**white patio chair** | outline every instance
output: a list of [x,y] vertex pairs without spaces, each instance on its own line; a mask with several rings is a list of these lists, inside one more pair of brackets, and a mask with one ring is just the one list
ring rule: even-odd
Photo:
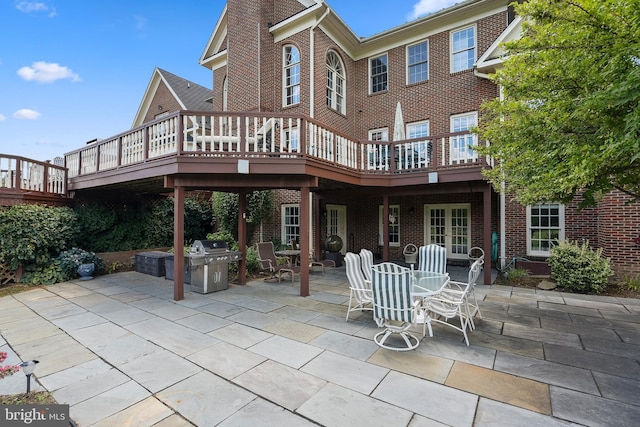
[[468,280],[469,290],[465,302],[467,307],[466,308],[469,318],[469,325],[471,329],[475,329],[475,323],[473,319],[476,315],[482,319],[482,317],[475,293],[475,285],[481,273],[484,262],[484,258],[482,257],[476,260],[471,266],[468,275]]
[[350,286],[350,296],[348,309],[346,319],[348,321],[350,312],[356,311],[373,310],[372,303],[373,303],[370,282],[366,281],[361,268],[361,258],[356,254],[349,252],[345,256],[345,265],[346,273]]
[[[470,318],[467,303],[467,297],[469,285],[459,282],[450,282],[445,288],[436,295],[423,299],[423,309],[432,322],[436,322],[453,328],[463,333],[466,344],[469,345],[467,330],[470,326]],[[450,322],[448,320],[458,318],[460,326]]]
[[447,273],[446,268],[447,259],[446,248],[435,244],[430,244],[425,246],[421,246],[419,249],[418,270],[425,271],[430,271],[443,274]]
[[359,254],[361,261],[361,265],[364,276],[366,280],[370,283],[371,281],[371,268],[373,265],[373,252],[367,249],[361,249]]
[[[420,302],[411,296],[411,288],[413,277],[410,269],[405,268],[393,263],[383,262],[372,267],[372,285],[374,317],[379,327],[384,327],[385,330],[376,334],[373,339],[380,347],[397,351],[405,351],[414,349],[418,346],[420,341],[408,331],[411,327],[416,325],[417,311]],[[396,333],[403,339],[405,346],[400,348],[387,343],[387,339]]]

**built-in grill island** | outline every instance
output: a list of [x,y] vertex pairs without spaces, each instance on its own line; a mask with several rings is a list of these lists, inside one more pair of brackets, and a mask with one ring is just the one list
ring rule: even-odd
[[191,268],[191,290],[195,292],[205,294],[218,291],[223,290],[228,288],[228,274],[229,264],[233,262],[237,262],[242,259],[242,253],[237,251],[233,251],[229,249],[226,241],[222,240],[196,240],[192,245],[188,257]]

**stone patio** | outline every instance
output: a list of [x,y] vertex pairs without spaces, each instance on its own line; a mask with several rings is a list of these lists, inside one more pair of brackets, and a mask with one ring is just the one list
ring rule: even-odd
[[[371,339],[378,330],[369,311],[345,320],[349,291],[343,267],[311,274],[311,296],[300,298],[298,284],[257,281],[205,295],[190,292],[186,285],[184,301],[173,302],[172,281],[133,272],[101,276],[91,281],[73,281],[0,298],[0,350],[9,352],[8,364],[37,358],[40,362],[32,379],[32,390],[49,390],[59,403],[69,403],[71,416],[78,426],[235,426],[258,425],[297,426],[455,426],[542,425],[637,426],[640,415],[640,301],[497,286],[476,286],[484,319],[476,321],[477,329],[469,334],[470,346],[466,346],[460,332],[434,324],[434,338],[425,338],[414,352],[396,352],[380,349]],[[25,377],[20,373],[0,381],[0,394],[25,392]],[[453,278],[466,276],[464,269],[451,269]]]

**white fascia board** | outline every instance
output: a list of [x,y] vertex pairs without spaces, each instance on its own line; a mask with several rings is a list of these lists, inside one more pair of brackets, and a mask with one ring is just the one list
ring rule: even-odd
[[313,27],[316,23],[318,18],[321,14],[316,13],[322,9],[323,4],[318,3],[301,12],[282,21],[270,27],[269,32],[274,36],[274,43],[280,42],[306,29]]
[[363,39],[354,60],[358,60],[377,55],[395,48],[417,42],[439,33],[449,31],[475,23],[479,20],[507,10],[507,4],[502,4],[489,9],[485,8],[479,11],[474,11],[473,5],[469,5],[466,14],[464,9],[453,7],[442,12],[422,18],[373,36]]
[[202,66],[206,62],[208,58],[215,55],[223,47],[222,44],[227,35],[227,6],[226,3],[216,24],[201,56],[199,62]]
[[199,63],[201,65],[213,71],[214,71],[227,65],[227,49],[221,51]]
[[153,72],[140,104],[133,121],[131,128],[134,128],[143,124],[144,117],[149,109],[151,101],[158,88],[161,78],[158,68],[156,67]]
[[521,37],[522,29],[522,19],[519,15],[510,24],[492,44],[482,56],[477,60],[476,67],[477,70],[484,73],[494,71],[501,65],[504,59],[504,54],[503,43],[515,40]]

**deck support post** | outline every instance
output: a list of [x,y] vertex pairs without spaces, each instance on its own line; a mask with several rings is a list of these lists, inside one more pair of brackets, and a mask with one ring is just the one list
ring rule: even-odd
[[181,186],[175,186],[174,189],[174,300],[179,301],[184,299],[184,274],[179,273],[184,271],[184,214],[185,188]]

